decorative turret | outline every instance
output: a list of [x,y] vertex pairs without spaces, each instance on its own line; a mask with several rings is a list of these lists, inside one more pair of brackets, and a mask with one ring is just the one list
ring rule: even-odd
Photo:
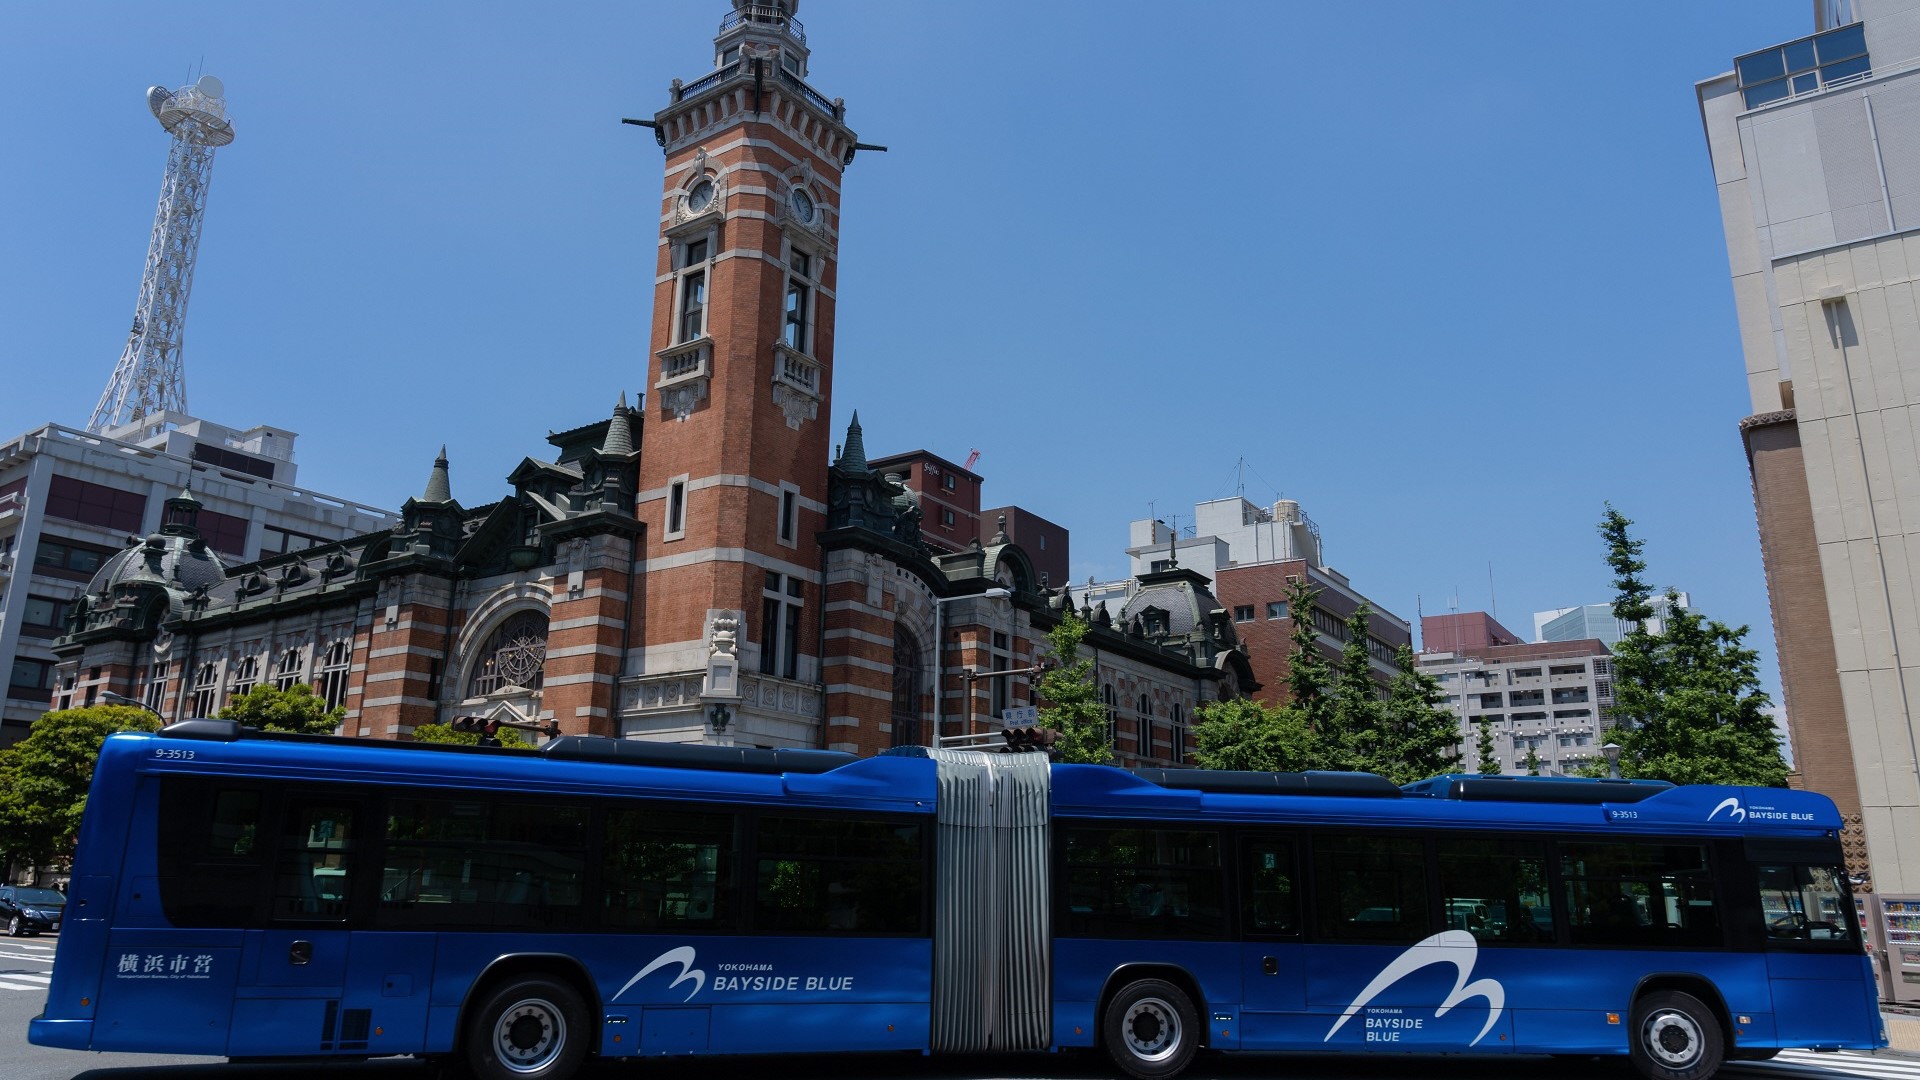
[[444,443],[433,464],[424,492],[420,497],[407,500],[402,507],[402,524],[396,531],[403,539],[396,551],[451,559],[463,538],[462,527],[464,511],[451,492],[446,449]]
[[424,493],[419,500],[425,503],[441,504],[453,502],[450,486],[446,448],[444,442],[435,460]]
[[161,535],[199,538],[198,516],[202,503],[192,494],[190,484],[178,495],[166,500],[162,526],[160,530]]

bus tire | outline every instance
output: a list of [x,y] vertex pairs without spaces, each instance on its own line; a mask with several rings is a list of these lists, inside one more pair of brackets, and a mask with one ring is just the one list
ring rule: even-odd
[[1695,996],[1677,991],[1659,991],[1644,995],[1635,1003],[1630,1031],[1630,1058],[1637,1071],[1648,1080],[1700,1080],[1714,1075],[1724,1061],[1725,1037],[1714,1011]]
[[560,1080],[573,1074],[586,1056],[589,1023],[585,1004],[573,987],[555,979],[531,976],[515,978],[496,987],[483,998],[466,1029],[465,1061],[477,1080]]
[[1106,1009],[1102,1025],[1104,1050],[1116,1066],[1138,1080],[1165,1080],[1181,1073],[1196,1055],[1200,1033],[1197,1012],[1188,994],[1173,984],[1159,979],[1144,979],[1127,984],[1116,993]]

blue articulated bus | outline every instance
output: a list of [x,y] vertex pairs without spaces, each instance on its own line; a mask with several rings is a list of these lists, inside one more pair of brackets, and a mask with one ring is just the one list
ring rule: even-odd
[[562,737],[537,753],[257,733],[223,721],[194,720],[105,742],[89,797],[46,1009],[29,1030],[36,1045],[261,1059],[406,1055],[461,1060],[482,1080],[564,1078],[589,1057],[877,1051],[956,1052],[1098,1049],[1134,1078],[1174,1077],[1202,1050],[1621,1055],[1651,1080],[1690,1080],[1785,1047],[1868,1049],[1885,1044],[1828,799],[1805,792],[1562,779],[1443,777],[1400,789],[1373,775],[1238,773],[1052,765],[1043,754],[905,748],[876,758]]

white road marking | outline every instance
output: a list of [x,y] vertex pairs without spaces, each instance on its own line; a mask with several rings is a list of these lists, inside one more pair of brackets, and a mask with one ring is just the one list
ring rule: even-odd
[[1782,1051],[1770,1062],[1732,1062],[1729,1067],[1761,1070],[1781,1076],[1802,1075],[1867,1077],[1873,1080],[1920,1080],[1920,1060],[1871,1055],[1857,1052],[1818,1053],[1808,1050],[1789,1049]]

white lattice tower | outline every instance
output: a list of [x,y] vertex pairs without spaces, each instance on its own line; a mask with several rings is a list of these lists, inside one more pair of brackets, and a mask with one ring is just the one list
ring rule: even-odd
[[89,431],[106,432],[166,411],[187,412],[182,351],[185,320],[215,148],[231,143],[235,132],[227,115],[222,82],[206,75],[193,84],[172,92],[157,86],[147,90],[148,104],[159,123],[173,136],[130,335],[122,355],[87,425]]

